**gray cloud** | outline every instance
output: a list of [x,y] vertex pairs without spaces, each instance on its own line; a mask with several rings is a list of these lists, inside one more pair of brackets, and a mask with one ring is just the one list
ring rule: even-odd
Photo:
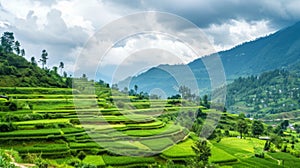
[[[49,67],[58,66],[59,61],[65,61],[65,65],[70,65],[74,64],[77,52],[76,48],[83,46],[89,36],[81,27],[76,26],[72,27],[68,27],[64,21],[61,16],[61,12],[53,8],[47,15],[47,23],[40,27],[37,24],[37,16],[35,16],[33,11],[29,11],[25,19],[16,18],[14,24],[2,29],[2,31],[12,31],[15,35],[18,40],[21,41],[21,45],[25,48],[26,52],[26,57],[29,58],[34,55],[38,60],[42,50],[45,49],[49,52]],[[68,66],[68,71],[71,72],[72,70],[72,66]]]
[[300,5],[298,0],[279,0],[275,1],[265,0],[255,0],[251,1],[237,0],[223,0],[225,1],[213,0],[208,1],[190,0],[183,1],[177,0],[166,0],[162,1],[150,0],[117,0],[113,1],[105,0],[106,3],[112,3],[121,6],[125,8],[129,8],[137,10],[157,10],[161,11],[174,13],[183,17],[191,21],[200,27],[208,27],[211,23],[218,24],[222,24],[222,23],[232,19],[243,19],[249,21],[266,20],[270,20],[274,27],[282,27],[300,20],[300,14],[299,10],[294,9]]

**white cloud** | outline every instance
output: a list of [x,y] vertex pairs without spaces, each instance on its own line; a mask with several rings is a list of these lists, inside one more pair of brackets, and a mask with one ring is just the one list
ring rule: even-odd
[[207,28],[203,29],[204,31],[207,35],[217,51],[220,51],[232,48],[238,44],[249,41],[254,40],[259,37],[265,36],[276,31],[270,26],[269,25],[269,21],[263,20],[257,21],[247,22],[244,20],[233,20],[233,19],[228,22],[221,24],[213,24],[211,25]]

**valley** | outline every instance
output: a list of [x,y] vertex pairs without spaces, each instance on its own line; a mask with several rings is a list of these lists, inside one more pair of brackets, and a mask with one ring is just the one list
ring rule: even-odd
[[[0,53],[0,167],[9,168],[19,167],[24,168],[30,167],[45,168],[49,167],[66,168],[139,167],[176,168],[222,167],[226,168],[251,167],[300,167],[300,109],[299,46],[299,34],[300,22],[269,35],[237,46],[229,50],[202,57],[187,64],[166,65],[158,65],[136,76],[129,77],[124,81],[117,83],[107,83],[100,79],[91,79],[84,73],[80,76],[73,76],[64,71],[64,63],[58,60],[52,68],[47,66],[48,52],[43,48],[39,61],[33,55],[29,62],[25,57],[25,50],[20,48],[20,42],[15,40],[12,32],[4,32],[1,38]],[[203,62],[211,56],[219,55],[225,69],[219,73],[226,76],[225,84],[212,91],[210,74]],[[152,92],[155,88],[164,93],[160,95]],[[224,92],[226,92],[226,101],[222,102]],[[210,71],[223,69],[213,67]],[[197,88],[191,86],[197,82]]]
[[[116,90],[112,90],[103,85],[96,84],[96,90],[102,90],[94,95],[80,95],[80,100],[91,100],[96,99],[99,108],[86,107],[81,109],[75,109],[73,90],[56,88],[1,88],[1,92],[10,97],[10,101],[16,103],[17,111],[5,110],[0,112],[1,126],[0,140],[1,151],[5,153],[18,152],[19,163],[23,162],[38,165],[45,165],[59,167],[69,167],[83,165],[93,167],[104,167],[109,166],[118,167],[153,166],[162,165],[169,166],[173,164],[179,167],[189,163],[190,159],[196,156],[192,147],[199,138],[196,130],[184,128],[184,122],[175,124],[178,114],[187,113],[201,113],[195,122],[201,123],[205,120],[204,116],[212,110],[189,102],[184,103],[185,100],[180,100],[180,105],[170,104],[171,100],[159,100],[139,99],[135,96],[131,96],[131,101],[119,108],[111,100],[110,94],[117,95],[113,99],[124,98],[124,94]],[[293,149],[288,141],[283,141],[280,148],[273,146],[271,151],[264,150],[266,141],[251,136],[251,123],[250,119],[244,119],[249,126],[249,130],[245,139],[238,138],[239,134],[234,125],[240,120],[238,115],[221,112],[222,116],[216,129],[209,141],[212,155],[209,160],[213,164],[217,164],[224,167],[251,167],[253,162],[272,167],[281,167],[284,159],[286,167],[297,167],[297,158],[289,153],[299,154],[300,147],[299,136],[294,131],[287,129],[284,138],[296,137],[295,145]],[[9,100],[1,99],[2,110]],[[3,131],[5,123],[13,130]],[[286,144],[288,153],[280,152]],[[263,158],[254,156],[261,153],[265,154]],[[159,117],[154,117],[153,113],[160,114]],[[261,134],[270,134],[267,131]],[[84,155],[81,161],[80,155]]]

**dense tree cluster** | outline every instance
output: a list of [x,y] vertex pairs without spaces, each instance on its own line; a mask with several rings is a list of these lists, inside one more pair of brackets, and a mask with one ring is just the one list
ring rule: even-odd
[[[9,86],[32,87],[36,86],[47,87],[71,87],[72,82],[70,77],[67,77],[67,73],[64,73],[64,77],[60,76],[57,71],[57,67],[53,67],[52,70],[45,67],[48,58],[48,54],[46,50],[42,50],[41,58],[40,61],[43,68],[38,67],[35,57],[31,57],[30,62],[29,62],[23,57],[21,57],[25,55],[25,50],[20,48],[21,45],[19,41],[15,40],[13,32],[4,32],[1,37],[0,54],[0,86]],[[64,68],[64,64],[60,61],[59,68],[62,70]]]
[[286,70],[276,70],[264,73],[259,76],[251,76],[245,78],[241,77],[237,79],[232,83],[228,85],[227,100],[227,105],[231,111],[240,111],[241,107],[244,111],[249,113],[253,112],[255,113],[254,117],[262,117],[268,113],[271,114],[290,111],[295,110],[300,108],[300,84],[299,75],[296,73],[290,72]]

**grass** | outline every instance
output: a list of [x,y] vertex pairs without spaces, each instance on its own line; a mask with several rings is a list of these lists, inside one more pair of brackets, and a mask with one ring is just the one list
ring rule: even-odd
[[33,144],[31,145],[29,144],[25,146],[14,146],[14,149],[22,153],[29,153],[27,152],[33,153],[37,153],[46,152],[44,153],[53,152],[64,152],[69,150],[69,147],[65,144],[46,143],[45,143],[42,143],[38,144]]
[[[265,158],[258,158],[254,156],[254,148],[259,148],[263,149],[263,147],[265,142],[266,141],[253,138],[241,139],[234,137],[230,137],[228,138],[224,138],[218,143],[214,143],[213,145],[218,148],[235,157],[238,159],[238,163],[232,165],[232,167],[254,167],[252,168],[259,167],[268,167],[272,168],[275,167],[279,167],[278,164],[277,160],[271,159],[272,158],[266,156]],[[215,157],[216,157],[216,159],[223,157],[218,155],[216,156],[212,156],[212,160]]]
[[94,165],[97,166],[105,166],[105,163],[102,157],[103,156],[93,155],[88,155],[84,158],[83,163],[88,164]]
[[162,122],[158,120],[158,121],[146,123],[140,123],[130,124],[126,124],[126,128],[129,129],[141,129],[152,128],[152,129],[164,127],[162,126],[166,125]]
[[141,140],[141,143],[145,145],[151,149],[151,150],[158,151],[162,151],[168,147],[173,145],[175,143],[170,139],[165,137],[163,138],[159,138],[151,139]]
[[31,125],[42,124],[46,124],[61,123],[68,123],[69,121],[69,119],[60,118],[58,119],[50,119],[34,120],[26,121],[14,122],[15,125]]
[[37,130],[18,130],[10,132],[2,132],[0,135],[0,137],[24,137],[37,136],[54,135],[59,135],[61,134],[61,130],[59,129],[39,129]]
[[131,136],[147,136],[162,135],[166,134],[173,133],[181,131],[181,126],[177,125],[173,125],[172,123],[170,124],[166,124],[166,126],[162,128],[156,129],[142,130],[144,131],[138,130],[129,130],[125,131],[125,134]]
[[300,163],[299,158],[295,157],[288,153],[279,152],[277,153],[267,153],[271,156],[276,159],[280,160],[282,164],[282,160],[283,162],[283,166],[286,167],[292,168],[299,167],[300,167]]
[[69,88],[52,88],[34,87],[0,87],[0,91],[1,93],[14,94],[64,94],[68,95],[73,94],[73,89]]
[[79,143],[74,142],[70,142],[69,145],[69,147],[73,149],[76,148],[76,149],[79,148],[100,148],[100,145],[98,143],[94,142]]
[[240,153],[243,154],[253,154],[254,152],[254,147],[259,147],[263,148],[265,142],[266,141],[253,138],[249,139],[241,139],[234,137],[229,137],[227,138],[223,138],[220,143],[213,144],[231,154],[235,155]]
[[175,145],[168,149],[164,151],[163,151],[162,155],[166,157],[171,159],[174,158],[184,158],[188,157],[195,156],[195,154],[191,146],[194,144],[194,141],[190,139],[188,139],[184,141]]
[[103,159],[107,166],[108,165],[122,165],[139,164],[146,164],[155,163],[155,159],[151,157],[137,157],[121,156],[115,156],[103,155]]
[[130,143],[124,143],[124,141],[115,141],[111,140],[110,142],[103,142],[99,143],[101,147],[102,147],[106,149],[118,149],[122,150],[127,149],[139,149],[138,146],[134,145],[136,144]]
[[84,132],[85,130],[81,128],[61,128],[62,132],[65,134],[70,134],[75,133]]
[[212,145],[211,150],[212,155],[209,160],[210,161],[214,163],[220,163],[233,162],[237,161],[237,158],[221,149],[215,146],[213,146]]

